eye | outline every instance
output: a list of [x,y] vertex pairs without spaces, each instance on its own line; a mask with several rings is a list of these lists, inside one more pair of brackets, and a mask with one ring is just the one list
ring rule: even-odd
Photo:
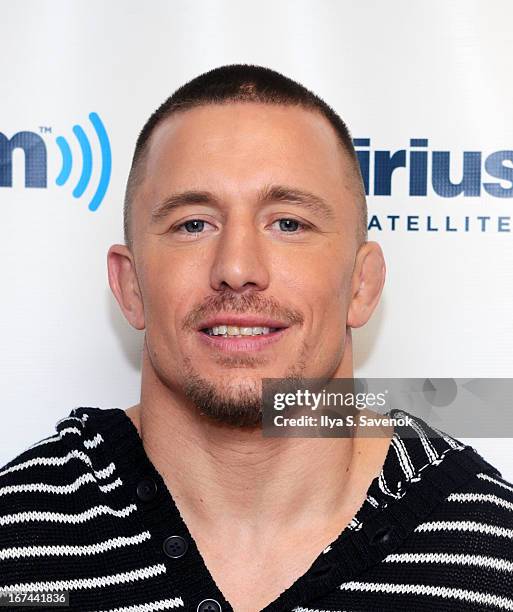
[[[172,228],[172,231],[178,233],[195,235],[194,234],[202,233],[206,222],[205,220],[197,219],[191,219]],[[185,229],[185,231],[181,231],[181,227]]]
[[203,220],[195,219],[194,220],[190,220],[181,225],[186,229],[187,232],[192,233],[196,233],[202,231],[205,222]]
[[307,224],[292,218],[282,218],[277,220],[272,224],[279,222],[281,230],[287,233],[302,233],[296,231],[299,226],[302,231],[307,230],[311,227]]

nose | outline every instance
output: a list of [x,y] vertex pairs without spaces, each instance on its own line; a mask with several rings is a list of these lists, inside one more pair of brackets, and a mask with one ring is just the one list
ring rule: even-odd
[[243,293],[249,290],[262,290],[268,287],[269,281],[269,271],[265,262],[264,243],[265,237],[259,234],[251,219],[243,220],[240,217],[227,222],[216,244],[210,279],[211,285],[214,290],[225,290],[229,288],[234,292]]

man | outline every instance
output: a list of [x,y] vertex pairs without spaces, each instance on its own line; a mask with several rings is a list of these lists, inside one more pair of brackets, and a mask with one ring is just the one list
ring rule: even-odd
[[234,65],[211,70],[181,87],[149,118],[137,141],[125,199],[125,245],[113,245],[108,252],[108,281],[126,319],[135,329],[145,329],[140,403],[125,410],[80,407],[57,423],[57,434],[34,445],[0,470],[0,584],[3,590],[69,591],[71,609],[121,612],[165,610],[254,612],[258,611],[513,610],[513,487],[472,448],[414,418],[410,425],[385,428],[381,437],[302,438],[262,436],[262,379],[353,378],[351,329],[366,324],[379,300],[385,279],[385,264],[379,244],[367,240],[367,217],[364,190],[351,138],[343,121],[323,101],[297,83],[273,71],[258,66]]

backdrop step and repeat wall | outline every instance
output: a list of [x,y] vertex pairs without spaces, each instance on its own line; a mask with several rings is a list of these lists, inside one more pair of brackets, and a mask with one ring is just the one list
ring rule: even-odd
[[[156,1],[42,0],[0,1],[1,122],[0,131],[1,299],[1,465],[37,440],[52,433],[55,422],[76,406],[127,407],[138,402],[143,332],[132,329],[122,315],[107,283],[106,253],[111,244],[122,241],[123,194],[136,136],[150,113],[181,84],[204,71],[223,64],[245,62],[269,66],[305,84],[331,104],[350,125],[368,191],[369,238],[381,243],[387,263],[387,280],[380,306],[367,326],[354,332],[356,375],[371,377],[513,377],[513,248],[511,216],[513,201],[513,83],[509,77],[513,45],[513,3],[499,0],[285,1]],[[511,438],[469,440],[489,460],[512,480]]]

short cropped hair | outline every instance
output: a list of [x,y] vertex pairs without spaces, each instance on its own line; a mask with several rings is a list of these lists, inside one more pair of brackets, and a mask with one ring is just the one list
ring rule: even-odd
[[348,127],[337,113],[318,96],[299,83],[269,68],[248,64],[232,64],[215,68],[196,77],[179,88],[153,112],[142,129],[137,139],[126,187],[124,202],[124,239],[127,246],[132,249],[131,207],[137,187],[143,179],[145,162],[149,148],[148,144],[151,134],[162,121],[174,114],[200,106],[238,102],[255,102],[269,104],[301,106],[306,109],[320,112],[334,128],[339,142],[347,153],[354,167],[356,177],[358,181],[359,200],[356,204],[359,208],[359,221],[356,229],[359,245],[367,240],[367,207],[364,188],[359,163]]

